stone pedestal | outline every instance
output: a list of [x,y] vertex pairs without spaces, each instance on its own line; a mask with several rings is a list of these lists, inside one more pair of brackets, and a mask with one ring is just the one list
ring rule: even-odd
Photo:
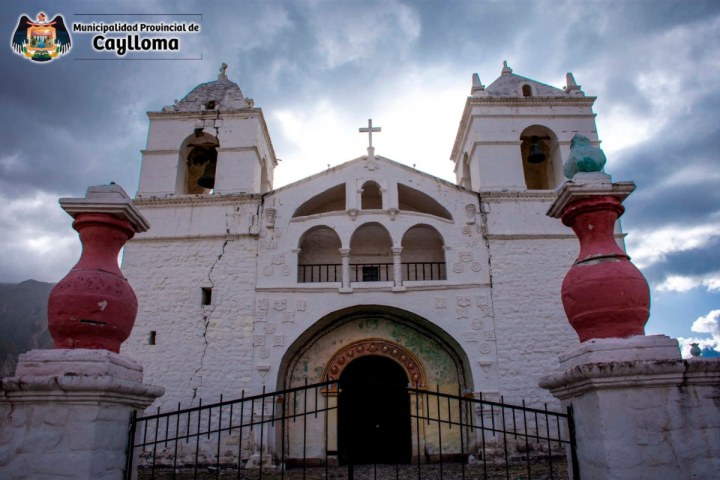
[[584,479],[715,479],[720,471],[720,360],[697,358],[682,361],[676,340],[660,335],[656,336],[638,336],[622,339],[597,339],[584,342],[561,357],[560,372],[541,378],[540,386],[547,389],[566,406],[573,406],[580,476]]
[[129,421],[132,410],[143,410],[164,393],[162,388],[142,383],[142,367],[130,359],[106,350],[72,349],[35,350],[20,356],[15,376],[1,379],[0,390],[0,476],[4,479],[46,479],[121,480],[124,474]]

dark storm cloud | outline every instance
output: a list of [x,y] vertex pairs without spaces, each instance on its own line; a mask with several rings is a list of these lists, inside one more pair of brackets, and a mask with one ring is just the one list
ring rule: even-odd
[[[654,116],[652,95],[675,95],[679,92],[646,92],[637,83],[636,76],[663,59],[650,39],[678,26],[693,26],[719,15],[717,2],[530,2],[431,1],[405,2],[272,1],[268,2],[137,2],[63,2],[62,7],[42,1],[5,3],[0,30],[11,32],[21,12],[33,16],[41,9],[50,14],[129,12],[203,13],[203,34],[186,39],[203,57],[203,62],[87,62],[64,59],[42,67],[19,59],[7,48],[0,48],[0,92],[3,147],[0,151],[0,191],[8,198],[30,198],[40,191],[48,196],[82,195],[87,185],[117,181],[132,195],[137,185],[141,149],[145,146],[148,122],[144,111],[156,111],[189,92],[196,84],[214,79],[220,61],[228,62],[230,77],[265,110],[278,155],[282,157],[289,144],[272,113],[282,110],[306,111],[323,99],[342,112],[366,112],[385,104],[388,85],[406,72],[439,68],[468,75],[477,70],[487,85],[499,74],[502,60],[509,60],[516,73],[550,83],[561,81],[567,69],[586,74],[577,78],[589,95],[600,95],[597,107],[621,105],[637,115]],[[719,199],[709,177],[674,183],[669,180],[677,164],[707,166],[718,137],[717,106],[707,94],[689,96],[686,112],[672,111],[673,121],[652,133],[652,138],[610,158],[611,173],[616,180],[635,179],[640,189],[627,202],[626,228],[661,226],[679,218],[694,222],[707,221]],[[688,63],[701,65],[717,42],[717,34],[688,43]],[[689,80],[693,93],[703,81],[701,67],[695,72],[683,64],[676,75]],[[92,54],[87,36],[77,34],[72,55]],[[20,222],[37,222],[43,211],[39,210]],[[604,117],[598,118],[601,134]],[[60,228],[50,221],[46,228]]]
[[673,252],[665,255],[661,261],[650,267],[642,269],[648,280],[654,283],[660,283],[668,277],[672,275],[694,277],[700,277],[720,271],[720,236],[712,236],[700,247],[685,251]]
[[717,187],[720,161],[716,144],[720,134],[720,124],[715,113],[720,104],[715,98],[707,98],[695,105],[691,113],[679,118],[648,141],[634,148],[618,153],[610,172],[616,180],[633,179],[639,188],[627,201],[628,212],[625,218],[631,218],[634,226],[643,228],[672,223],[695,225],[700,222],[711,221],[720,214],[720,191]]

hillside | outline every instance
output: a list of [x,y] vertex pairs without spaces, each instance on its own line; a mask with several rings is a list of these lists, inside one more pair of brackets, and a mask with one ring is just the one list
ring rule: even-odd
[[28,280],[17,284],[0,283],[0,348],[0,376],[5,376],[13,374],[17,360],[19,354],[35,348],[51,348],[52,340],[47,327],[47,302],[49,294],[55,284]]

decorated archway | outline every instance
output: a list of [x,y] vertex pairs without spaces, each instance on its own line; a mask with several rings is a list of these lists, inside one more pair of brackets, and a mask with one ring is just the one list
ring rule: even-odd
[[421,364],[412,352],[403,346],[395,342],[379,338],[370,338],[357,341],[340,349],[335,353],[327,364],[323,377],[329,381],[338,380],[349,363],[356,359],[367,356],[376,356],[388,358],[395,361],[405,372],[410,384],[422,388],[428,383]]
[[[278,389],[298,388],[327,380],[337,382],[324,389],[321,398],[308,400],[317,403],[328,414],[299,429],[290,424],[284,434],[292,451],[295,445],[301,445],[304,450],[296,453],[319,458],[334,457],[342,463],[344,453],[339,450],[352,442],[340,446],[341,426],[339,416],[347,405],[341,405],[344,373],[350,368],[360,368],[364,373],[348,376],[357,379],[374,371],[364,363],[385,362],[387,369],[399,371],[404,382],[393,382],[393,389],[402,390],[404,395],[385,399],[397,403],[398,409],[392,409],[391,415],[404,418],[402,425],[408,425],[410,411],[398,408],[403,402],[421,410],[417,413],[421,416],[424,409],[423,400],[406,387],[417,386],[452,394],[473,389],[467,355],[454,338],[434,323],[406,310],[380,305],[359,305],[333,312],[320,319],[292,342],[282,360],[278,374]],[[408,441],[393,442],[404,447],[388,453],[393,461],[405,462],[409,456],[426,450],[426,433],[436,427],[424,425],[414,426]],[[348,400],[349,405],[371,405],[366,400],[376,394],[369,385],[354,385],[361,401]],[[380,430],[389,417],[381,413],[364,410],[356,413],[360,418],[371,419]],[[327,439],[325,443],[305,443],[305,439]],[[374,458],[369,452],[359,452],[366,460]],[[451,436],[458,432],[447,432]]]

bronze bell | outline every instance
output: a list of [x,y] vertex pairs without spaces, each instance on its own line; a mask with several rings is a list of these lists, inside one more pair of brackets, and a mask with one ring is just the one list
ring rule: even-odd
[[532,136],[530,150],[527,159],[529,163],[534,164],[539,164],[546,160],[546,156],[541,147],[537,136]]
[[202,174],[197,181],[197,185],[206,189],[213,189],[215,181],[215,174],[217,162],[217,151],[215,146],[206,144],[194,145],[188,156],[188,161],[190,165],[200,166],[204,165],[204,169]]
[[215,182],[215,174],[217,161],[215,157],[208,160],[203,173],[201,177],[198,179],[197,184],[202,187],[206,189],[213,189]]

